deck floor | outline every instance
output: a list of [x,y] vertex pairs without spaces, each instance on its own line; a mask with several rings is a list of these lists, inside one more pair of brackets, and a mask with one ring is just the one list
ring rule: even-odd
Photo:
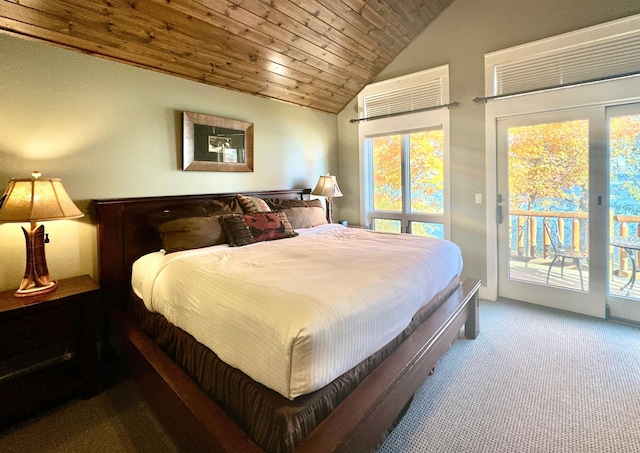
[[[550,262],[550,259],[540,259],[522,260],[518,258],[510,260],[510,278],[545,285]],[[566,289],[581,290],[579,273],[577,267],[571,263],[565,263],[564,273],[564,277],[561,277],[560,266],[555,264],[550,273],[549,280],[549,285]],[[628,285],[624,290],[620,289],[629,281],[630,275],[630,269],[626,275],[612,275],[609,285],[609,290],[612,296],[623,297],[640,301],[640,272],[638,272],[635,284],[631,291],[627,296]],[[589,266],[583,266],[582,272],[583,274],[584,290],[588,292],[589,284]]]

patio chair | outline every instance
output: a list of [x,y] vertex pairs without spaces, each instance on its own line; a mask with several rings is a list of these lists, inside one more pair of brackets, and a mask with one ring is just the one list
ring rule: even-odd
[[584,292],[584,285],[582,271],[582,262],[584,259],[588,264],[588,256],[586,253],[578,251],[566,250],[560,240],[557,228],[557,223],[555,228],[551,226],[549,220],[545,219],[543,223],[545,231],[549,237],[554,255],[553,259],[549,266],[546,279],[546,283],[548,284],[551,270],[556,261],[560,260],[561,266],[561,278],[564,278],[564,265],[565,259],[569,258],[572,259],[578,270],[580,278],[581,288]]

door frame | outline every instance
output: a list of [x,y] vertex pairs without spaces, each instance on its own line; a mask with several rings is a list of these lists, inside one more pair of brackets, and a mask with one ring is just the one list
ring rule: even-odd
[[489,300],[498,300],[498,254],[497,217],[496,213],[498,189],[497,184],[497,120],[502,118],[576,108],[626,104],[640,102],[640,85],[638,76],[626,78],[523,95],[506,97],[498,100],[488,101],[485,106],[485,148],[486,170],[486,256],[487,282],[483,297]]
[[[507,131],[512,127],[535,125],[580,120],[588,120],[588,184],[589,204],[588,208],[589,228],[587,229],[589,249],[588,287],[587,291],[524,280],[517,280],[509,277],[511,259],[505,257],[503,263],[498,259],[498,282],[503,284],[502,289],[498,286],[498,294],[506,297],[573,312],[604,318],[606,313],[606,283],[605,278],[607,243],[596,239],[604,236],[607,231],[608,212],[607,181],[605,126],[605,107],[599,105],[586,107],[557,110],[531,114],[506,117],[498,119],[496,123],[496,135],[501,139],[497,144],[497,161],[498,191],[503,197],[504,218],[508,220],[497,227],[498,240],[497,245],[503,256],[505,252],[511,252],[506,244],[510,219],[509,214],[509,186]],[[602,218],[605,222],[592,220]],[[500,271],[505,273],[502,281]],[[601,204],[597,205],[597,200],[601,200]]]

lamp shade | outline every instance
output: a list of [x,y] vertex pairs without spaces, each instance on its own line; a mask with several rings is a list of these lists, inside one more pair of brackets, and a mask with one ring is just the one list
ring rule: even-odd
[[337,183],[336,177],[329,174],[320,176],[319,180],[315,188],[313,189],[312,194],[322,196],[329,198],[342,197],[343,195]]
[[31,179],[12,179],[9,184],[0,202],[0,222],[31,222],[78,218],[84,215],[73,202],[63,187],[60,178],[50,178],[40,179],[40,173],[34,172]]

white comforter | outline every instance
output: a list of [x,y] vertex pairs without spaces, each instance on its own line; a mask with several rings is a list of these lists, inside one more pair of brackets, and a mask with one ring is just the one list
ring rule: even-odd
[[160,251],[143,257],[134,264],[132,286],[151,311],[161,313],[173,324],[185,330],[211,349],[225,362],[241,370],[255,380],[291,399],[319,389],[385,345],[407,326],[415,312],[463,270],[460,249],[449,241],[407,235],[384,234],[332,224],[299,231],[299,237],[259,243],[237,248],[218,246],[169,254]]

